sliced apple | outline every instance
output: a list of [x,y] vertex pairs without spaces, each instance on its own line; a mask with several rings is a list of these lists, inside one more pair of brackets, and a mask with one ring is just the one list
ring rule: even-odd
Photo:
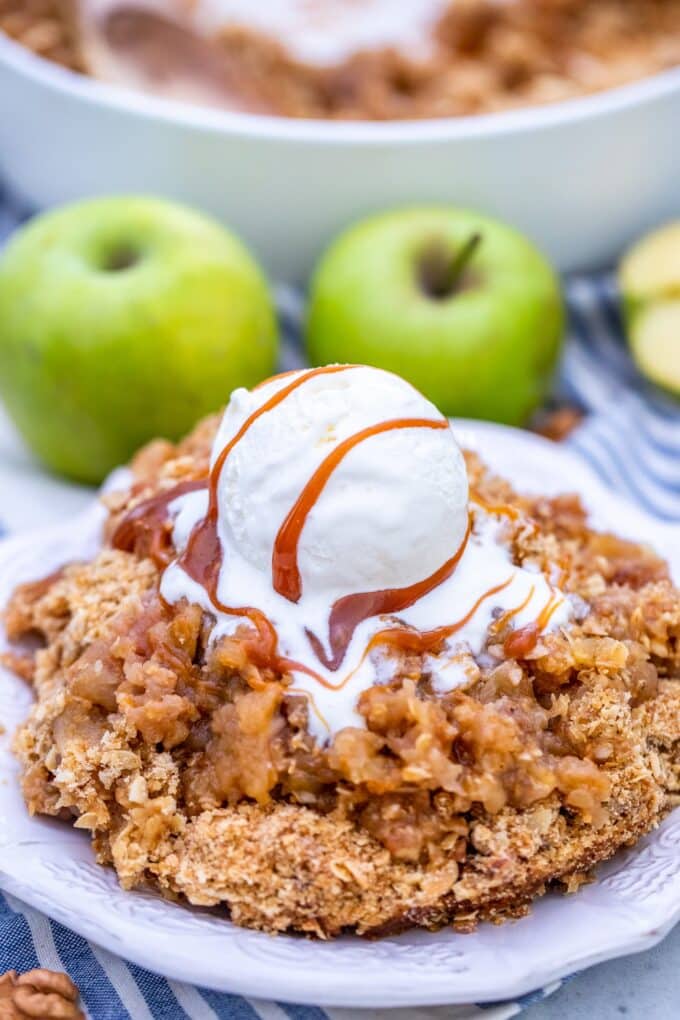
[[648,379],[680,396],[680,298],[655,304],[645,309],[637,316],[632,328],[630,338],[631,353],[640,370]]
[[680,221],[669,224],[647,235],[634,245],[622,260],[619,273],[619,282],[624,296],[637,300],[674,297],[680,298]]
[[666,225],[643,238],[626,254],[619,267],[619,285],[623,299],[624,313],[628,340],[632,355],[641,372],[654,383],[680,396],[680,221]]

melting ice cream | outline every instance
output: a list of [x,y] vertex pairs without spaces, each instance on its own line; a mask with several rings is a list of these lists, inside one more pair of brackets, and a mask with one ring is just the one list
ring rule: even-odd
[[187,598],[216,617],[212,640],[237,632],[246,637],[253,662],[292,675],[292,687],[309,698],[310,729],[320,740],[346,726],[362,724],[355,707],[362,690],[385,680],[405,653],[424,655],[433,685],[440,693],[472,680],[475,657],[484,652],[492,622],[505,615],[519,639],[534,641],[542,631],[566,623],[571,611],[570,603],[539,570],[515,565],[503,536],[507,522],[503,508],[485,508],[470,500],[465,462],[447,420],[413,387],[393,374],[362,366],[337,365],[278,376],[250,392],[238,389],[231,397],[213,446],[209,486],[181,495],[170,506],[177,559],[163,574],[161,591],[168,603]]

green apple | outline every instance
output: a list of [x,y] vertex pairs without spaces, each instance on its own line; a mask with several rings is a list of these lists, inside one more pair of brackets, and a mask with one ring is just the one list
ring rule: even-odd
[[0,393],[14,422],[33,451],[53,470],[81,481],[96,483],[154,435],[177,440],[202,416],[223,406],[234,387],[252,385],[273,372],[277,354],[276,322],[266,282],[250,254],[230,232],[193,210],[160,199],[121,196],[85,201],[37,217],[13,237],[0,260]]
[[564,318],[559,282],[547,261],[525,237],[506,225],[473,212],[451,207],[415,207],[379,214],[352,227],[332,244],[320,261],[313,278],[306,330],[307,351],[313,363],[360,362],[391,370],[409,380],[447,414],[521,425],[545,397],[560,350]]
[[622,260],[619,270],[619,285],[623,297],[626,326],[632,356],[643,374],[653,382],[680,396],[680,222],[674,222],[650,234],[637,243]]

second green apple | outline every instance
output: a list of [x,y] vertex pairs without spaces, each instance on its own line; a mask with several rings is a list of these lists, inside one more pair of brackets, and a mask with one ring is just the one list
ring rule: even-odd
[[549,263],[528,239],[500,222],[466,210],[449,207],[416,207],[377,215],[349,229],[326,251],[313,278],[306,332],[308,354],[313,363],[346,362],[365,363],[391,370],[408,379],[448,415],[492,420],[520,426],[546,397],[559,355],[564,326],[564,312],[559,282]]

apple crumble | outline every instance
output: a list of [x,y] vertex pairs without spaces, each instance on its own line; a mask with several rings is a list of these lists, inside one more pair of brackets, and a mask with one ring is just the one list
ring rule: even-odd
[[315,5],[306,0],[285,0],[265,5],[225,0],[0,0],[0,28],[39,54],[99,78],[190,101],[291,117],[385,120],[450,117],[560,101],[624,84],[680,64],[680,4],[675,0],[419,0],[397,7],[389,0],[329,0]]
[[[249,393],[237,390],[222,421],[207,419],[179,446],[157,441],[136,455],[129,489],[110,496],[102,550],[92,562],[72,564],[14,592],[4,623],[17,648],[17,665],[33,683],[37,702],[15,739],[28,809],[64,819],[90,833],[98,861],[114,867],[124,888],[152,886],[165,896],[225,908],[235,923],[272,932],[295,931],[327,938],[349,930],[375,936],[414,926],[471,928],[478,921],[521,916],[547,888],[577,889],[595,866],[654,827],[680,796],[680,598],[663,561],[647,547],[591,530],[577,496],[522,497],[470,453],[458,462],[456,443],[432,406],[375,370],[336,366],[280,377]],[[314,506],[297,502],[280,528],[279,509],[307,473],[313,480]],[[357,570],[356,592],[365,564],[387,589],[335,599]],[[404,547],[390,576],[391,504],[398,505]],[[428,533],[439,557],[459,549],[433,574],[417,544]],[[270,517],[278,529],[272,557],[258,563],[259,541]],[[308,443],[317,470],[296,447],[286,473],[271,469],[296,444]],[[382,502],[372,511],[364,465],[374,474]],[[361,535],[372,513],[376,552],[362,549]],[[330,635],[322,635],[318,606],[332,603]],[[317,524],[328,537],[331,559],[312,540]],[[391,400],[421,416],[391,419]],[[359,421],[372,397],[379,426]],[[438,466],[435,480],[415,465],[425,456]],[[20,642],[29,635],[41,644],[28,660]]]

